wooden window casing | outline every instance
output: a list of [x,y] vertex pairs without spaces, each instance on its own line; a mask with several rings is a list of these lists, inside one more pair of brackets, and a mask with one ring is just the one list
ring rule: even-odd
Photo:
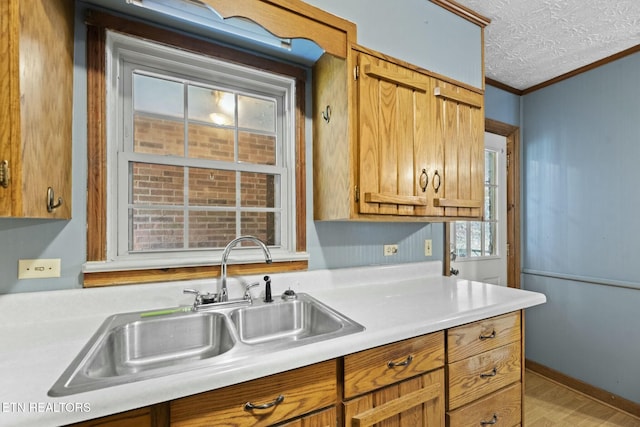
[[[296,81],[295,175],[296,231],[296,252],[304,252],[306,248],[306,210],[305,113],[305,95],[306,71],[302,68],[261,57],[144,23],[136,22],[92,10],[87,17],[87,110],[88,180],[87,203],[87,262],[107,261],[107,231],[106,227],[107,205],[107,174],[106,159],[107,153],[106,126],[106,69],[105,50],[107,29],[208,56],[291,77]],[[185,267],[84,273],[84,287],[103,286],[215,277],[219,275],[219,266],[209,266]],[[251,274],[303,270],[307,268],[307,261],[285,261],[267,265],[263,263],[230,265],[229,274]]]

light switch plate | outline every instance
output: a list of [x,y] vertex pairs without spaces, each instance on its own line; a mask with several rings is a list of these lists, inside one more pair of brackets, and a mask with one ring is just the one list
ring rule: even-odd
[[61,265],[61,259],[20,259],[18,267],[18,279],[49,278],[60,277]]

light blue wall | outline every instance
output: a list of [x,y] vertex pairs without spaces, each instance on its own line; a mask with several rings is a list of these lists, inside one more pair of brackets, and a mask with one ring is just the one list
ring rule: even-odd
[[[78,3],[76,18],[76,33],[74,87],[73,133],[73,219],[69,221],[56,221],[13,219],[0,219],[0,294],[8,293],[80,288],[82,281],[82,266],[86,259],[86,183],[87,179],[85,34],[83,4]],[[308,208],[307,233],[308,237],[307,246],[310,256],[309,267],[313,269],[409,262],[442,259],[443,224],[439,224],[345,223],[315,223],[310,216],[313,211],[312,178],[312,121],[307,117],[307,192]],[[449,41],[448,50],[461,49],[464,55],[430,51],[429,56],[433,57],[434,71],[440,72],[473,84],[477,83],[479,64],[476,57],[480,54],[479,33],[469,29],[469,24],[425,1],[429,5],[428,32],[436,31],[428,42],[430,49]],[[17,276],[18,259],[61,258],[61,278],[22,280],[18,281]],[[393,257],[383,257],[382,244],[395,243],[399,245],[399,254]],[[433,257],[424,257],[424,239],[433,239]],[[365,14],[357,23],[370,28],[371,23]],[[444,64],[442,69],[437,69],[436,64]],[[366,14],[367,7],[360,10]],[[309,102],[307,111],[312,111]]]
[[637,218],[640,211],[639,169],[640,153],[640,53],[617,61],[527,95],[523,99],[523,162],[524,220],[522,230],[523,250],[523,288],[546,293],[548,303],[527,311],[527,358],[636,402],[640,403],[640,318],[637,311],[640,305],[640,223]]
[[482,87],[482,39],[480,27],[465,20],[426,0],[404,0],[400,1],[378,0],[306,0],[306,2],[355,23],[357,27],[357,43],[362,45],[476,87]]
[[520,107],[521,97],[512,93],[503,90],[486,84],[485,91],[485,117],[491,119],[516,126],[520,126]]

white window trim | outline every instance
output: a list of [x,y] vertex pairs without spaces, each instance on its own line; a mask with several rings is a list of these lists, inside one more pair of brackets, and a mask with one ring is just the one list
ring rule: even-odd
[[[229,84],[228,79],[213,71],[202,77],[202,67],[219,67],[232,72],[235,79],[250,82],[250,86],[272,91],[275,87],[282,92],[284,103],[283,138],[282,166],[239,165],[235,170],[259,171],[281,169],[281,191],[288,195],[280,210],[282,224],[281,241],[282,245],[278,247],[269,247],[274,261],[301,261],[309,259],[307,252],[296,252],[295,151],[295,121],[292,113],[295,109],[295,79],[287,77],[249,69],[241,66],[114,32],[108,31],[106,40],[107,132],[107,260],[86,262],[84,272],[96,272],[158,268],[195,266],[220,264],[222,249],[213,250],[193,249],[183,252],[162,251],[124,256],[117,254],[117,217],[118,179],[129,179],[119,177],[113,172],[119,168],[118,162],[126,161],[127,154],[118,159],[118,146],[113,143],[114,134],[120,144],[124,143],[123,117],[116,118],[121,112],[117,102],[122,93],[123,58],[127,58],[129,62],[144,62],[147,68],[160,64],[154,54],[159,54],[165,58],[169,57],[175,62],[178,71],[186,69],[195,70],[194,76],[210,81],[214,77],[223,83]],[[257,248],[235,248],[230,259],[235,263],[264,262],[262,251]],[[256,73],[264,78],[260,81],[255,80]],[[192,162],[197,165],[197,159],[187,159]],[[169,73],[177,71],[170,68]]]
[[[496,216],[495,220],[491,221],[484,220],[480,221],[456,221],[467,223],[467,231],[466,235],[467,245],[467,252],[470,253],[471,248],[470,237],[471,233],[470,228],[470,224],[474,222],[481,222],[483,229],[481,236],[481,247],[484,251],[484,239],[485,241],[484,225],[490,223],[496,223],[495,237],[496,243],[495,253],[491,255],[469,256],[457,256],[456,261],[461,263],[468,262],[499,259],[506,256],[499,244],[502,233],[507,231],[501,229],[500,223],[503,218],[501,218],[499,206],[506,205],[506,187],[502,188],[496,184],[493,186],[497,189],[496,200]],[[505,162],[506,153],[503,148],[485,141],[485,151],[491,151],[497,153],[496,161],[499,165],[496,165],[496,174],[495,181],[500,183],[500,171],[499,162]],[[451,238],[454,245],[456,237],[456,227],[455,222],[451,228]],[[487,183],[482,183],[486,190]]]

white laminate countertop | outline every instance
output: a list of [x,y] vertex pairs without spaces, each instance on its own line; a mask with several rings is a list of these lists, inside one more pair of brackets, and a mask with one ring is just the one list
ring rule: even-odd
[[[330,340],[266,354],[244,360],[222,372],[207,364],[175,374],[63,397],[49,397],[47,392],[107,317],[116,313],[165,308],[191,304],[192,297],[181,293],[187,287],[207,291],[215,291],[215,281],[203,280],[101,288],[0,295],[0,426],[56,426],[116,413],[218,388],[334,358],[373,347],[544,303],[547,299],[543,294],[441,276],[441,262],[424,262],[407,264],[276,274],[272,274],[273,294],[278,295],[288,288],[309,294],[364,326],[366,331]],[[232,298],[242,295],[242,287],[230,280],[229,289]],[[260,276],[242,277],[247,282],[258,280]]]

